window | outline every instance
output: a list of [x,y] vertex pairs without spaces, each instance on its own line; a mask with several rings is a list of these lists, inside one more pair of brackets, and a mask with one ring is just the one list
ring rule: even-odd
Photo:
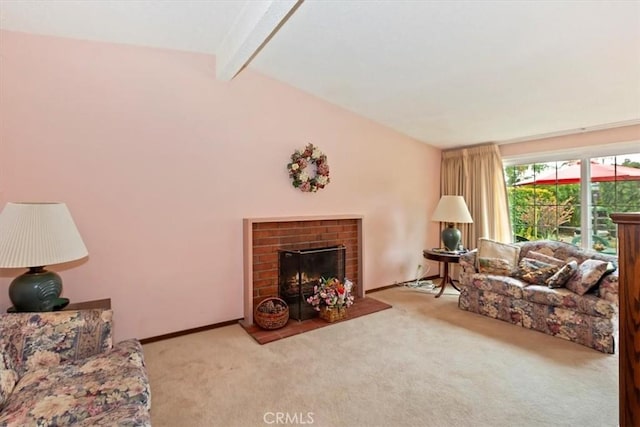
[[550,239],[563,241],[613,254],[617,252],[616,226],[612,222],[609,215],[614,212],[629,212],[640,211],[640,152],[623,155],[598,157],[546,162],[510,165],[505,168],[514,241]]

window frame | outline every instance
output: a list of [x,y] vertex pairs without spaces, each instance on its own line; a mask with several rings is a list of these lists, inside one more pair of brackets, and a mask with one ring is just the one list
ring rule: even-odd
[[[621,156],[638,153],[638,140],[633,142],[617,143],[595,146],[572,148],[550,152],[539,152],[508,156],[502,158],[503,164],[503,168],[510,166],[527,165],[537,163],[544,163],[571,160],[579,160],[581,165],[581,183],[591,181],[590,159],[604,157]],[[593,205],[591,185],[580,185],[580,233],[583,238],[580,241],[580,248],[592,248],[593,242],[592,234],[593,230],[593,224],[592,211]]]

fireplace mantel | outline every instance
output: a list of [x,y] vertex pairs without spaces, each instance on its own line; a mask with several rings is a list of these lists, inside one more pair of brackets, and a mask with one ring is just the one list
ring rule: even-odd
[[277,222],[285,222],[306,221],[329,220],[340,220],[344,219],[353,220],[361,220],[364,218],[363,215],[338,214],[336,215],[327,215],[305,216],[276,217],[248,218],[244,218],[245,225],[248,222],[252,224],[254,223]]
[[[363,215],[344,214],[340,215],[324,215],[279,217],[243,218],[243,261],[244,279],[243,298],[244,314],[243,325],[248,326],[253,325],[253,313],[256,296],[254,290],[254,273],[256,253],[256,228],[261,227],[269,223],[278,223],[278,228],[290,230],[300,230],[301,235],[306,226],[315,231],[326,230],[318,235],[322,242],[329,244],[335,244],[344,243],[345,239],[355,242],[355,259],[357,280],[356,285],[356,298],[363,298],[365,293],[363,284],[362,229]],[[265,241],[273,240],[275,245],[278,240],[277,236],[268,236]],[[258,246],[259,251],[264,251],[266,246]],[[290,236],[282,240],[293,240]],[[345,228],[344,233],[338,231]],[[343,227],[339,224],[348,224]],[[353,228],[355,232],[349,231]],[[266,234],[273,234],[267,231]]]

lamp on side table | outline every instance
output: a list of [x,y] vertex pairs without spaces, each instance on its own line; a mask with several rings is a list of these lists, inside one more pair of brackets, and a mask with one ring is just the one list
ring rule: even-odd
[[70,301],[65,298],[59,298],[62,291],[62,280],[57,273],[45,270],[43,266],[68,262],[86,257],[88,252],[65,203],[8,203],[0,215],[0,268],[29,268],[27,272],[15,278],[9,288],[9,295],[14,307],[12,311],[23,312],[35,312],[59,310],[65,307]]
[[473,221],[463,197],[454,195],[443,195],[440,200],[432,216],[432,221],[447,222],[447,227],[443,229],[441,238],[445,248],[449,251],[458,251],[461,238],[461,234],[460,230],[454,227],[454,223],[472,223]]

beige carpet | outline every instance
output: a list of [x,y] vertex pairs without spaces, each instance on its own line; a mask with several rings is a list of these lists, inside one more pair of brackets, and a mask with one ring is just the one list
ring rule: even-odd
[[437,300],[432,294],[406,288],[396,288],[370,294],[375,298],[392,304],[393,308],[264,345],[258,344],[238,325],[144,345],[152,392],[152,421],[154,426],[231,426],[306,425],[334,427],[347,426],[616,426],[618,422],[618,359],[560,339],[460,310],[457,306],[457,292],[450,290]]

